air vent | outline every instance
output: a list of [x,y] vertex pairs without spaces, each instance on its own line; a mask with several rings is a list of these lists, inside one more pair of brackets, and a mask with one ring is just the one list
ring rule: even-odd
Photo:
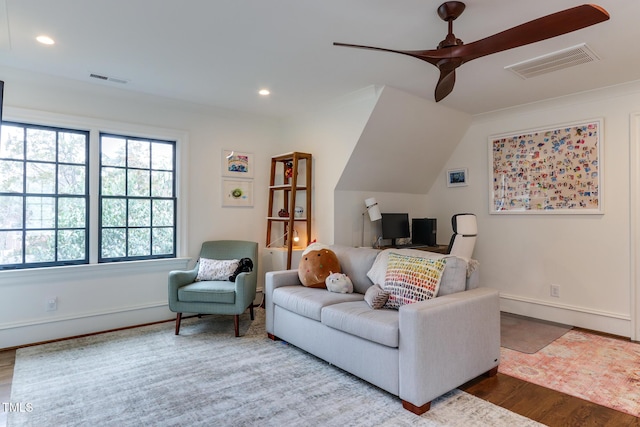
[[90,73],[89,77],[101,80],[106,81],[122,84],[126,84],[130,81],[129,80],[121,78],[109,76],[107,76],[95,73]]
[[505,67],[506,70],[510,70],[523,79],[527,79],[533,77],[578,65],[599,60],[600,58],[584,43],[579,45],[511,65]]

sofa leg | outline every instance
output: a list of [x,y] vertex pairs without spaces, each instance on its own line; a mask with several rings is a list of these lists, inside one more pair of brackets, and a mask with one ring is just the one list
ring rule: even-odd
[[180,325],[181,323],[182,313],[177,313],[176,320],[175,331],[175,335],[179,335]]
[[497,375],[498,371],[498,366],[495,367],[485,373],[486,376],[489,377],[493,377]]
[[431,402],[428,402],[421,406],[417,406],[411,403],[404,400],[402,400],[402,404],[403,408],[417,415],[421,415],[430,410]]
[[252,321],[255,320],[254,313],[254,308],[253,304],[249,306],[250,316],[250,317]]
[[270,333],[267,333],[267,337],[273,341],[279,341],[280,339],[276,336]]
[[235,337],[239,337],[239,315],[234,315],[234,321]]

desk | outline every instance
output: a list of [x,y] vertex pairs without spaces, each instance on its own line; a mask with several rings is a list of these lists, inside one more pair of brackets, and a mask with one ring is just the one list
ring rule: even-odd
[[437,245],[435,246],[406,247],[399,247],[389,246],[381,246],[380,249],[412,249],[430,252],[438,253],[443,254],[447,254],[448,252],[448,245]]

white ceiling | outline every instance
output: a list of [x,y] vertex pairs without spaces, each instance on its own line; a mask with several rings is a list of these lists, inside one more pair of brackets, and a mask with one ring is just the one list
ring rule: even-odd
[[[98,0],[0,0],[0,80],[4,66],[31,70],[112,87],[278,117],[290,115],[370,85],[388,85],[431,100],[439,72],[433,65],[402,55],[332,46],[333,41],[398,49],[432,49],[445,37],[448,27],[436,14],[440,0]],[[601,0],[597,3],[611,14],[609,21],[556,38],[471,61],[457,70],[457,81],[453,93],[440,102],[446,106],[473,114],[640,79],[640,53],[637,43],[640,39],[640,0]],[[572,0],[537,1],[523,0],[467,0],[465,13],[453,23],[456,36],[469,43],[536,18],[581,4]],[[505,70],[505,66],[576,45],[586,42],[602,60],[524,80]],[[126,84],[100,81],[89,77],[90,72],[126,80]],[[57,40],[54,46],[44,46],[34,40],[39,34],[46,34]],[[256,94],[264,86],[273,92],[267,99]]]

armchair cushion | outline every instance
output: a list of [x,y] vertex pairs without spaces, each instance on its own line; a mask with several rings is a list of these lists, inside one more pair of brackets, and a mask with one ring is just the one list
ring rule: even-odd
[[178,300],[182,302],[202,302],[235,304],[236,291],[234,283],[227,281],[200,281],[183,286],[178,289]]
[[203,281],[219,281],[228,280],[230,276],[234,274],[239,265],[239,259],[223,260],[217,260],[205,258],[200,258],[197,277],[195,279],[196,282]]

